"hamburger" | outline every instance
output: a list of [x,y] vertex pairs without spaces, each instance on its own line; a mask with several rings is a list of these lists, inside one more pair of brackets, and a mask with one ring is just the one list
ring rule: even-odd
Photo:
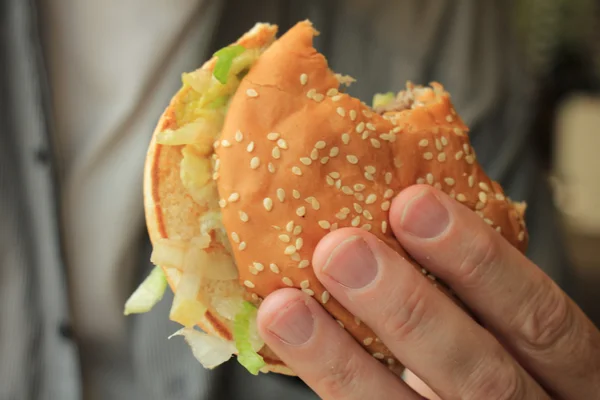
[[355,79],[331,71],[325,57],[312,46],[317,32],[309,21],[302,21],[278,38],[276,25],[258,23],[234,43],[216,52],[200,69],[182,75],[183,84],[161,116],[148,148],[144,176],[144,202],[147,227],[153,246],[151,261],[157,266],[126,302],[125,314],[148,312],[161,298],[168,285],[175,294],[169,317],[183,327],[173,335],[183,336],[197,359],[207,368],[214,368],[234,357],[252,373],[267,372],[295,375],[262,341],[256,330],[256,312],[263,298],[281,288],[294,287],[315,298],[364,349],[395,371],[402,372],[402,365],[368,327],[338,303],[317,280],[310,264],[316,244],[329,232],[349,226],[369,231],[412,263],[436,286],[461,306],[451,290],[411,259],[398,243],[389,227],[388,213],[393,197],[406,187],[419,183],[434,186],[476,213],[521,252],[526,250],[528,236],[524,220],[525,205],[509,200],[500,185],[488,177],[478,162],[468,136],[468,129],[455,110],[441,83],[419,86],[408,83],[402,92],[375,95],[372,107],[343,92]]

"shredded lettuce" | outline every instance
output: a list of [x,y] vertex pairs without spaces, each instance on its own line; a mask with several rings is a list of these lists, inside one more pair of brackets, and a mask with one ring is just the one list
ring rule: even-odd
[[233,356],[235,349],[233,343],[191,328],[183,328],[170,336],[169,339],[175,336],[183,336],[186,342],[192,350],[194,357],[202,364],[204,368],[212,369],[226,362]]
[[395,94],[392,92],[389,92],[385,93],[378,93],[374,95],[373,102],[373,108],[378,108],[376,107],[384,106],[392,102],[395,98]]
[[218,51],[213,55],[218,58],[213,71],[214,77],[223,84],[226,84],[233,61],[236,57],[244,53],[245,49],[242,45],[234,45],[232,46],[228,46]]
[[251,331],[253,326],[252,321],[256,320],[257,309],[254,305],[248,302],[244,302],[241,310],[236,316],[234,322],[233,333],[236,346],[238,352],[237,361],[243,366],[253,375],[257,375],[261,368],[266,365],[263,358],[255,351],[256,345],[253,346],[253,335]]
[[156,266],[129,298],[125,304],[124,313],[125,315],[149,312],[162,298],[167,286],[166,278],[161,267]]

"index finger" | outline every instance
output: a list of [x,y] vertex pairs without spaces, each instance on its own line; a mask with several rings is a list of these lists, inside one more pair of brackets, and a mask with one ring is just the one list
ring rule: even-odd
[[478,216],[470,210],[434,188],[419,186],[406,189],[395,199],[390,212],[390,222],[396,236],[402,245],[422,266],[447,283],[488,328],[496,332],[530,372],[539,377],[548,389],[562,398],[596,398],[600,392],[600,333],[583,313],[548,276],[505,240]]

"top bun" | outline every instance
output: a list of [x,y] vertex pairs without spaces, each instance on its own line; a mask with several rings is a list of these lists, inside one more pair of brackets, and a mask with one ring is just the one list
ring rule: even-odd
[[525,251],[528,238],[523,218],[524,206],[510,202],[498,183],[491,180],[482,169],[468,138],[468,129],[455,111],[448,95],[440,84],[434,83],[429,87],[415,87],[409,84],[392,106],[375,112],[360,101],[340,92],[340,80],[328,67],[326,59],[313,48],[313,38],[317,33],[309,22],[301,22],[281,37],[261,56],[242,82],[231,102],[216,153],[219,159],[217,182],[223,221],[231,243],[240,278],[250,297],[258,301],[279,288],[295,287],[314,297],[360,343],[375,357],[390,365],[398,365],[397,361],[372,330],[340,305],[317,280],[311,266],[312,255],[318,242],[331,231],[345,227],[357,227],[369,231],[405,257],[409,258],[395,238],[388,224],[388,212],[392,198],[406,187],[421,183],[435,186],[475,212],[520,251]]

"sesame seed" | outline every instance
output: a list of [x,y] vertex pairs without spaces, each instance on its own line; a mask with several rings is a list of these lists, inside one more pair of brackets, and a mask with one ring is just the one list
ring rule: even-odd
[[311,205],[314,210],[318,210],[320,209],[320,205],[319,201],[316,198],[312,197],[310,203]]
[[319,156],[318,151],[315,147],[311,152],[310,157],[313,160],[317,160]]
[[313,290],[309,289],[302,289],[302,291],[310,296],[314,296],[314,294],[315,294]]
[[325,165],[329,161],[329,157],[325,157],[321,158],[320,163],[321,161],[321,164]]
[[384,211],[388,211],[390,208],[391,203],[388,201],[386,201],[381,204],[381,209]]
[[468,186],[472,188],[474,185],[474,176],[472,175],[471,174],[468,178]]
[[485,183],[484,182],[480,182],[479,185],[479,187],[483,190],[487,192],[487,191],[491,191],[490,190],[489,186]]
[[382,221],[381,227],[382,231],[382,233],[386,233],[387,229],[387,221]]
[[445,162],[446,160],[446,154],[444,153],[439,153],[437,157],[437,160],[440,162]]
[[340,212],[335,214],[335,217],[340,220],[345,220],[347,218],[347,214],[345,214]]
[[375,174],[376,172],[376,168],[373,166],[367,166],[363,169],[365,169],[365,171],[371,174]]
[[248,153],[249,152],[251,152],[255,149],[254,148],[255,145],[253,141],[249,143],[246,149]]
[[314,98],[313,97],[316,93],[316,89],[312,88],[314,89],[310,89],[307,93],[306,96],[310,99]]
[[368,337],[363,340],[364,345],[368,346],[372,344],[373,342],[373,338],[369,337]]
[[268,167],[268,169],[270,173],[274,173],[275,171],[275,167],[273,163],[269,162]]
[[376,127],[375,129],[375,126],[371,123],[370,122],[366,124],[367,129],[374,131],[375,131]]
[[384,178],[387,185],[388,183],[388,186],[391,182],[392,178],[392,174],[391,172],[387,172],[386,174],[385,172],[385,178]]
[[381,148],[381,144],[377,139],[373,138],[370,139],[371,144],[373,147],[378,149]]
[[300,261],[300,256],[297,252],[293,254],[292,254],[290,258],[291,258],[291,260],[298,262]]
[[435,145],[437,150],[440,151],[442,150],[442,145],[439,139],[437,137],[435,140]]
[[353,227],[357,227],[360,223],[360,216],[357,216],[352,219],[351,224]]
[[338,115],[342,116],[340,117],[345,117],[346,113],[345,109],[342,107],[337,107],[336,111]]
[[463,156],[463,151],[459,151],[455,154],[455,158],[457,161],[460,160]]
[[280,138],[277,142],[277,144],[280,148],[284,149],[288,149],[288,147],[287,143],[284,139]]
[[292,194],[295,199],[299,199],[300,197],[300,192],[298,190],[294,189],[293,188]]
[[479,192],[478,196],[479,200],[483,203],[486,203],[487,201],[487,194],[484,192]]
[[333,186],[335,182],[334,182],[333,178],[329,177],[331,176],[326,176],[325,178],[327,183],[329,186]]
[[248,268],[250,273],[254,275],[258,275],[259,271],[257,271],[255,267],[251,265],[249,265]]
[[302,206],[298,208],[297,207],[296,214],[301,217],[305,215],[306,214],[306,210],[304,206]]
[[442,188],[442,187],[441,183],[437,182],[433,185],[435,189],[441,190]]
[[340,213],[341,212],[345,214],[350,214],[351,211],[350,210],[348,207],[344,207],[340,209]]
[[452,122],[453,120],[453,119],[452,115],[447,115],[446,117],[446,121],[448,122]]
[[231,235],[231,237],[234,242],[239,244],[240,243],[240,239],[238,234],[236,232],[232,232]]
[[425,183],[425,179],[423,178],[417,178],[416,183],[419,184],[423,184]]
[[353,121],[355,121],[357,117],[357,114],[355,110],[350,110],[349,115],[350,115],[350,119]]
[[326,142],[321,140],[322,141],[318,141],[315,145],[315,148],[321,150],[325,148],[326,146]]
[[220,208],[224,208],[227,204],[227,201],[224,199],[220,199],[218,203],[220,207]]
[[363,214],[363,216],[369,220],[372,220],[373,218],[372,214],[368,210],[364,210],[362,214]]
[[448,145],[448,141],[446,137],[444,135],[443,137],[442,135],[441,140],[443,146],[447,146]]
[[258,96],[258,92],[257,94],[256,90],[252,89],[248,89],[247,88],[246,93],[248,97],[253,97],[253,98]]
[[213,143],[213,147],[215,150],[219,148],[217,147],[220,147],[220,142],[219,140],[215,140]]
[[247,222],[249,220],[248,216],[245,212],[241,211],[239,211],[239,216],[241,221],[243,222]]
[[332,88],[330,89],[326,92],[327,96],[331,97],[337,95],[339,92],[336,88]]
[[283,202],[285,199],[285,192],[282,188],[278,188],[276,192],[277,193],[277,197],[280,202]]
[[455,181],[454,179],[450,177],[446,177],[445,179],[444,177],[444,181],[448,186],[452,186],[455,185]]
[[227,140],[225,139],[221,141],[221,146],[224,147],[228,148],[231,147],[231,143]]
[[353,185],[354,190],[357,191],[361,191],[365,189],[367,187],[363,184],[357,184]]
[[349,143],[350,139],[350,138],[349,134],[345,133],[343,134],[342,135],[342,142],[347,145]]
[[239,193],[235,192],[234,192],[229,195],[228,200],[230,202],[234,202],[238,201],[240,197]]
[[484,208],[485,208],[485,204],[483,202],[479,201],[478,201],[475,206],[476,210],[480,210]]
[[484,218],[484,222],[489,225],[493,225],[493,221],[488,218]]
[[286,285],[291,287],[292,285],[293,287],[293,283],[292,280],[288,277],[283,277],[282,280],[282,282]]
[[302,86],[306,85],[308,81],[308,77],[306,73],[302,73],[300,76],[300,82]]
[[242,132],[238,130],[239,131],[236,131],[235,135],[235,139],[237,142],[241,142],[243,140],[243,136]]
[[297,238],[295,244],[297,250],[300,250],[303,246],[303,239],[301,238]]
[[336,157],[339,153],[339,148],[337,147],[333,147],[330,149],[329,156],[332,157]]
[[362,213],[363,209],[361,205],[357,203],[353,203],[354,210],[358,213]]
[[276,132],[271,132],[267,134],[267,139],[271,141],[275,141],[280,138],[280,134]]
[[341,328],[344,328],[344,326],[343,322],[337,319],[336,320],[336,321]]
[[462,146],[465,153],[465,154],[469,154],[470,152],[470,148],[468,144],[467,143],[463,143],[463,146]]
[[429,185],[432,185],[434,180],[433,174],[429,173],[426,176],[426,180]]
[[365,201],[366,204],[372,204],[376,202],[377,196],[375,194],[372,194],[368,195]]
[[499,193],[495,194],[495,196],[496,200],[503,201],[505,200],[505,196],[503,194]]
[[310,285],[310,284],[309,280],[304,280],[300,282],[300,287],[303,289],[307,289]]
[[272,157],[276,159],[279,159],[281,157],[281,153],[279,147],[274,147],[272,150]]
[[501,230],[502,232],[501,226],[498,226],[494,229],[498,232],[501,233]]
[[245,279],[244,284],[245,286],[249,288],[255,288],[255,287],[254,283],[250,282],[252,281],[246,280]]
[[362,109],[361,112],[366,118],[371,118],[373,115],[373,113],[365,109]]
[[313,96],[313,100],[318,103],[324,100],[325,96],[322,94],[318,93]]
[[371,132],[365,131],[362,135],[362,137],[361,135],[362,140],[366,140],[369,137],[370,133]]
[[302,172],[300,168],[296,166],[295,166],[291,168],[292,172],[292,173],[298,176],[301,176],[302,174]]
[[377,359],[384,359],[384,355],[382,353],[376,352],[377,353],[373,353],[373,357],[375,357]]
[[391,189],[387,189],[384,193],[383,197],[386,199],[389,199],[393,197],[394,191]]
[[307,165],[305,166],[311,165],[312,161],[310,158],[306,157],[302,157],[301,159],[300,157],[300,162],[305,165]]
[[431,152],[427,152],[423,154],[423,158],[426,160],[432,160],[433,158],[433,154]]
[[302,227],[299,225],[298,225],[294,227],[293,231],[294,235],[298,235],[301,234],[302,230]]
[[357,164],[358,162],[358,158],[354,155],[347,155],[346,157],[348,162],[352,164]]
[[337,179],[339,179],[341,175],[340,174],[339,172],[335,171],[334,171],[329,174],[332,178]]
[[328,291],[324,291],[321,295],[321,300],[323,304],[325,304],[329,301],[330,297],[330,293]]
[[285,243],[289,243],[290,241],[290,236],[285,234],[282,234],[277,237],[281,240],[281,241]]
[[366,171],[364,175],[365,179],[366,179],[370,181],[374,181],[374,179],[373,175],[367,172]]
[[343,193],[347,195],[351,195],[355,193],[354,192],[349,186],[343,186],[341,189]]
[[337,95],[332,97],[332,101],[335,102],[339,101],[342,97],[341,95]]
[[358,134],[359,132],[359,134],[363,132],[365,127],[365,123],[361,121],[356,127],[355,129]]
[[428,142],[429,143],[427,139],[421,139],[418,144],[419,144],[420,147],[424,147],[428,146]]
[[268,211],[271,211],[273,207],[273,201],[269,198],[268,197],[263,200],[263,204],[264,208]]
[[310,264],[309,260],[303,260],[298,264],[298,268],[302,269],[308,267]]
[[460,193],[456,195],[456,199],[460,202],[465,202],[467,200],[465,195],[461,193]]
[[258,262],[254,262],[253,265],[256,269],[258,271],[262,271],[264,270],[264,266],[263,264]]
[[361,321],[358,317],[354,316],[354,323],[357,325],[361,325]]
[[253,169],[257,169],[260,165],[260,159],[257,157],[253,157],[250,162],[250,167]]
[[247,246],[246,244],[247,243],[243,241],[239,244],[238,249],[241,251],[245,250]]
[[363,224],[365,225],[361,226],[361,229],[368,231],[371,231],[372,227],[372,225],[370,224]]
[[292,232],[292,231],[294,227],[294,221],[293,220],[289,221],[286,225],[286,231],[288,232]]
[[277,274],[281,273],[279,268],[276,264],[272,263],[269,266],[271,271]]
[[465,156],[465,161],[469,164],[473,164],[474,162],[474,157],[472,155],[469,155]]
[[293,245],[289,245],[285,248],[284,253],[286,255],[291,255],[295,253],[296,253],[296,247]]

